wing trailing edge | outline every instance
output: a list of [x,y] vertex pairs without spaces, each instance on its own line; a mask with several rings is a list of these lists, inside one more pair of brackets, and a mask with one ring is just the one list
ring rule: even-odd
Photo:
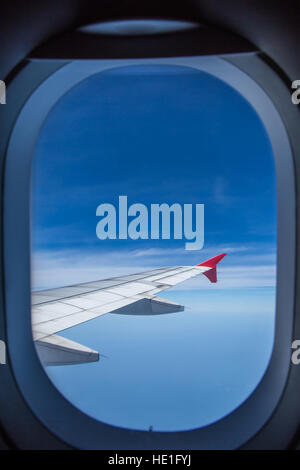
[[40,340],[35,341],[35,343],[40,359],[45,366],[68,365],[92,362],[96,362],[99,361],[99,353],[96,351],[83,345],[58,335],[52,335]]

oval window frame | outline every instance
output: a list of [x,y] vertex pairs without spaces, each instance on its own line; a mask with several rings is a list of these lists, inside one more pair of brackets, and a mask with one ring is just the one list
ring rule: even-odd
[[[34,91],[21,110],[11,134],[6,157],[4,198],[4,256],[6,285],[14,284],[14,288],[6,291],[7,333],[11,364],[17,382],[27,403],[31,409],[52,432],[75,447],[81,448],[120,449],[155,449],[159,448],[182,449],[237,448],[252,437],[270,417],[278,402],[286,383],[289,369],[293,319],[295,241],[295,196],[294,179],[293,158],[288,136],[280,115],[269,97],[253,79],[223,58],[205,57],[194,57],[153,59],[85,60],[85,66],[78,60],[65,65],[49,77]],[[192,431],[160,432],[134,431],[107,425],[89,417],[75,408],[59,393],[43,371],[36,354],[32,340],[30,316],[30,184],[31,162],[34,146],[42,124],[54,103],[77,83],[91,75],[110,68],[134,64],[167,64],[182,65],[206,71],[226,82],[244,96],[256,110],[266,129],[272,146],[276,169],[277,195],[277,272],[275,341],[271,360],[262,381],[248,399],[229,415],[210,425]],[[54,405],[59,419],[52,413]],[[16,270],[21,257],[22,261],[20,269]],[[35,395],[39,389],[39,400]],[[286,226],[290,227],[289,231],[284,230]]]

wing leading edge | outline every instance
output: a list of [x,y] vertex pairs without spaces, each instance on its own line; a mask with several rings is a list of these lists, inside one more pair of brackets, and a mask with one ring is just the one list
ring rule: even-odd
[[155,296],[160,292],[198,275],[203,274],[213,283],[217,282],[217,264],[227,255],[224,253],[194,266],[183,266],[163,268],[135,274],[60,288],[34,292],[32,296],[32,324],[33,336],[41,361],[46,365],[61,365],[94,362],[99,360],[99,353],[85,346],[62,337],[56,334],[58,332],[98,317],[106,313],[113,313],[131,315],[154,315],[178,312],[185,310],[183,305]]

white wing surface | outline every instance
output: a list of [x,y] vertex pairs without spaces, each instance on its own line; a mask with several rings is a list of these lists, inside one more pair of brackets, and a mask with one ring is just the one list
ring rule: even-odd
[[204,274],[212,282],[217,282],[216,265],[226,254],[222,254],[195,266],[183,266],[162,268],[135,274],[59,288],[32,292],[32,324],[33,336],[40,358],[45,365],[55,365],[76,364],[86,362],[99,361],[99,353],[87,347],[66,339],[56,334],[58,332],[98,317],[106,313],[112,313],[132,315],[153,315],[178,312],[185,309],[182,305],[157,297],[158,293],[200,274]]

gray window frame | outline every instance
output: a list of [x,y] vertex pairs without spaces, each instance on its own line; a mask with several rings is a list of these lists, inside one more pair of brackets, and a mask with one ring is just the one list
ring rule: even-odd
[[[266,92],[249,74],[255,75],[255,69],[262,67],[268,68],[254,52],[218,58],[213,56],[148,59],[87,60],[83,62],[78,60],[58,65],[53,60],[53,72],[34,89],[20,112],[12,130],[7,150],[4,183],[4,256],[6,295],[5,301],[7,342],[11,367],[16,383],[33,414],[55,435],[73,447],[95,449],[209,449],[238,448],[248,441],[269,421],[276,408],[286,386],[290,367],[290,348],[292,340],[294,305],[295,263],[295,196],[293,154],[286,128],[278,111]],[[254,107],[264,124],[271,142],[275,161],[277,190],[277,268],[276,323],[274,346],[272,356],[264,377],[249,398],[229,415],[210,425],[192,431],[162,432],[133,431],[101,423],[79,411],[64,398],[49,380],[37,357],[32,338],[30,316],[30,194],[31,163],[34,147],[42,125],[49,111],[58,99],[73,86],[89,76],[105,69],[124,65],[149,64],[171,64],[197,68],[209,72],[228,83],[243,95]],[[33,60],[27,67],[34,67],[37,73],[39,60]]]

